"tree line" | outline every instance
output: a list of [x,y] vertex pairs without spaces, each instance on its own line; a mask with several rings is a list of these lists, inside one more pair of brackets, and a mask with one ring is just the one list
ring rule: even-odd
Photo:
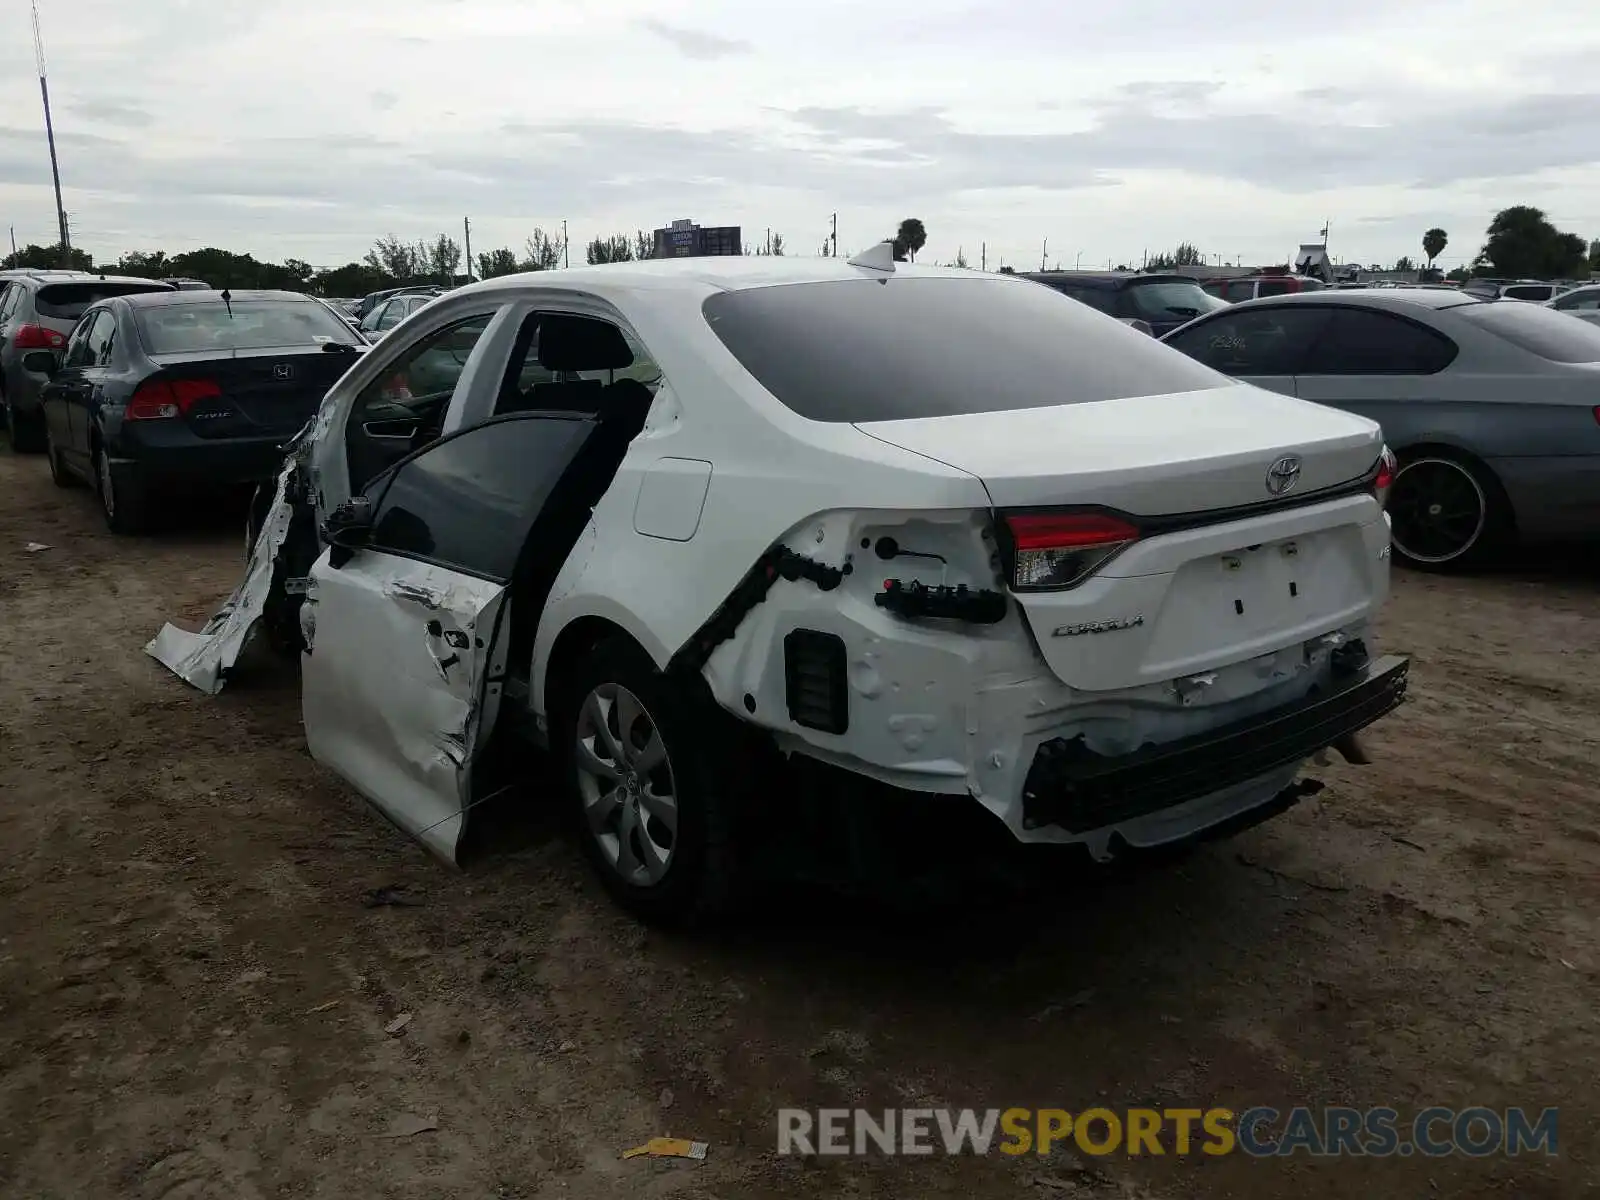
[[[96,264],[87,252],[75,248],[64,255],[59,246],[29,245],[4,258],[3,267],[70,268],[150,278],[198,278],[218,287],[276,289],[309,292],[324,296],[358,296],[388,287],[432,282],[450,284],[570,265],[572,254],[564,239],[536,227],[520,251],[505,246],[476,254],[467,274],[460,273],[466,257],[461,245],[447,233],[430,240],[407,241],[391,234],[378,238],[362,260],[323,270],[295,257],[274,263],[214,246],[170,255],[163,251],[129,251],[113,263]],[[1461,280],[1483,275],[1519,278],[1574,278],[1600,268],[1600,255],[1593,255],[1583,237],[1558,230],[1540,208],[1514,205],[1496,214],[1471,265],[1452,270],[1446,278]],[[592,237],[584,247],[582,261],[593,264],[652,258],[653,238],[643,230]],[[920,218],[906,218],[889,237],[897,261],[913,261],[927,243],[927,228]],[[1194,243],[1182,242],[1173,250],[1147,257],[1144,268],[1161,270],[1201,266],[1209,260]],[[1435,226],[1424,233],[1421,244],[1428,272],[1448,244],[1448,232]],[[745,248],[746,254],[784,256],[787,246],[781,233],[771,232],[760,245]],[[1407,255],[1388,270],[1407,272],[1419,269]],[[825,257],[837,252],[836,246],[824,241],[820,253]],[[967,267],[965,255],[959,251],[953,265]]]

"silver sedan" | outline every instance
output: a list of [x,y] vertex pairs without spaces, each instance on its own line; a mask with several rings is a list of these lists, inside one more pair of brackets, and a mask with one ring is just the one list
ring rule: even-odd
[[1163,338],[1168,344],[1230,376],[1276,391],[1364,415],[1379,422],[1400,463],[1389,497],[1395,553],[1411,565],[1434,569],[1469,566],[1510,542],[1585,539],[1600,535],[1600,328],[1543,305],[1481,300],[1453,291],[1403,289],[1333,290],[1250,301],[1198,318]]
[[1600,326],[1600,283],[1575,288],[1558,296],[1547,303],[1549,307]]

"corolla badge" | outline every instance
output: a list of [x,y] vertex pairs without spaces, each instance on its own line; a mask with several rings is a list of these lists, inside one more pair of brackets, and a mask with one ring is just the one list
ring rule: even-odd
[[1073,637],[1125,630],[1143,626],[1144,618],[1142,614],[1137,614],[1130,617],[1060,626],[1053,630],[1052,637]]
[[1292,490],[1298,483],[1302,467],[1300,458],[1293,455],[1286,455],[1273,462],[1266,473],[1265,484],[1267,492],[1273,496],[1282,496]]

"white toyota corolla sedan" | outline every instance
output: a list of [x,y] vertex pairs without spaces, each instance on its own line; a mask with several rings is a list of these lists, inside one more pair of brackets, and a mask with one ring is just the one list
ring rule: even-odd
[[642,917],[676,920],[712,911],[731,894],[748,764],[803,757],[900,793],[965,797],[1021,843],[1082,844],[1098,860],[1238,827],[1283,809],[1307,787],[1295,780],[1306,760],[1331,747],[1359,761],[1354,734],[1401,703],[1408,663],[1376,654],[1371,623],[1388,591],[1390,540],[1383,500],[1393,465],[1373,421],[1239,383],[1086,306],[1022,278],[894,263],[886,244],[853,259],[698,258],[509,276],[451,292],[410,316],[334,385],[256,511],[246,580],[200,634],[167,626],[148,650],[189,682],[215,692],[255,628],[301,656],[304,725],[311,753],[442,858],[455,861],[472,806],[502,780],[484,767],[489,749],[522,728],[554,754],[588,853],[613,894]]

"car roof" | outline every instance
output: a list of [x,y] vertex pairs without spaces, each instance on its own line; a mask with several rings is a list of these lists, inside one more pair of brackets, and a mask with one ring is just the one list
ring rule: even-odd
[[1377,289],[1324,289],[1242,301],[1233,308],[1261,307],[1290,304],[1311,305],[1335,305],[1386,309],[1404,313],[1408,308],[1441,309],[1486,303],[1479,298],[1459,291],[1416,287],[1398,287]]
[[[181,291],[174,289],[166,291],[140,291],[129,296],[112,296],[106,299],[116,299],[139,309],[155,309],[173,304],[222,304],[222,291],[203,291],[197,290]],[[273,300],[277,301],[316,302],[302,291],[247,291],[239,290],[226,293],[231,302]]]
[[[539,289],[579,291],[615,300],[641,293],[679,292],[704,297],[714,293],[792,284],[886,278],[888,274],[869,268],[852,266],[845,258],[766,256],[699,256],[669,259],[652,259],[507,275],[453,289],[448,296]],[[1034,282],[1024,274],[985,272],[963,268],[926,266],[896,262],[893,278],[939,278],[1021,284]]]
[[1042,271],[1036,272],[1017,273],[1018,277],[1042,283],[1059,282],[1069,282],[1087,287],[1111,290],[1138,282],[1185,282],[1199,285],[1200,281],[1193,277],[1174,272],[1090,271]]
[[157,289],[171,287],[161,281],[138,277],[78,271],[52,270],[27,270],[18,272],[7,272],[4,277],[13,280],[31,280],[42,285],[69,283],[88,283],[99,282],[148,284]]

